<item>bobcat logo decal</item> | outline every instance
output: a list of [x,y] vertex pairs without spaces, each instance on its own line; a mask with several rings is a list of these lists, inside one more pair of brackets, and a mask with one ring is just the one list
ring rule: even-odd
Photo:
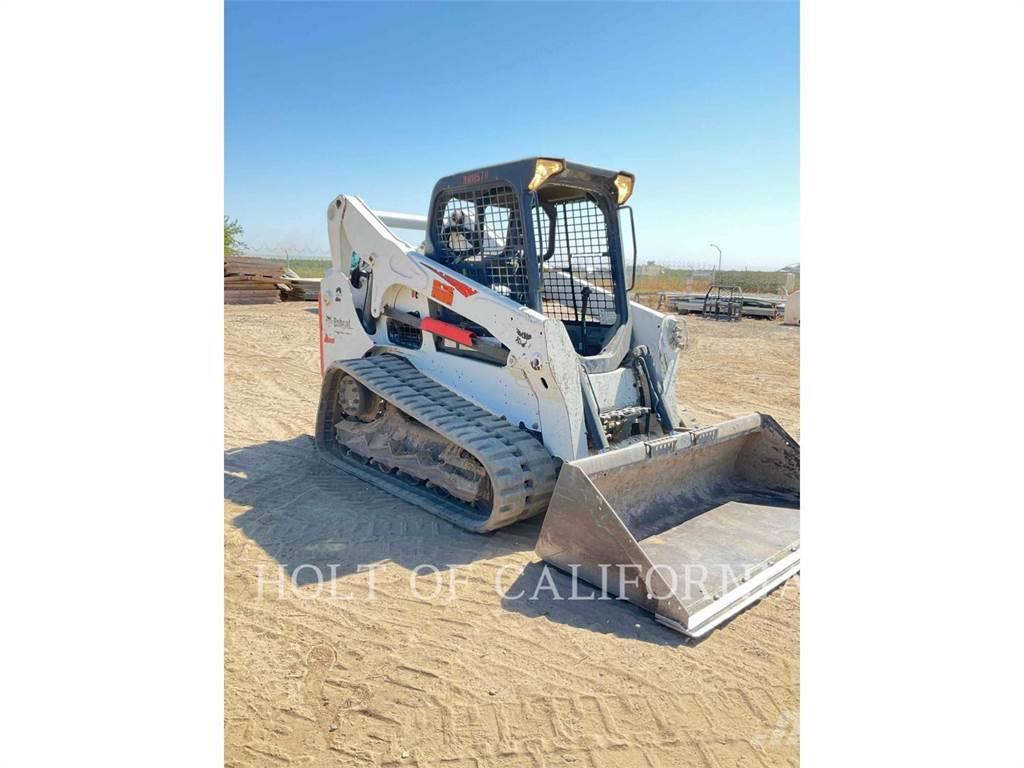
[[517,338],[516,339],[516,343],[520,346],[525,348],[527,346],[527,342],[532,339],[532,334],[527,333],[519,329],[516,329]]

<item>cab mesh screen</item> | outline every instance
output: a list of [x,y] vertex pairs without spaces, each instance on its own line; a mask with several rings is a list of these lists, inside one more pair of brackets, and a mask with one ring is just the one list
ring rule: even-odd
[[517,199],[511,187],[503,185],[472,191],[450,192],[440,196],[437,204],[440,208],[433,217],[436,242],[440,244],[439,260],[468,277],[521,304],[528,302],[528,280],[524,252],[523,225]]
[[618,319],[615,300],[615,279],[609,250],[607,221],[601,208],[589,198],[554,204],[556,225],[552,250],[550,219],[547,211],[539,205],[533,209],[538,258],[541,262],[543,310],[547,316],[564,321],[582,322],[585,314],[587,324],[610,326],[616,324]]

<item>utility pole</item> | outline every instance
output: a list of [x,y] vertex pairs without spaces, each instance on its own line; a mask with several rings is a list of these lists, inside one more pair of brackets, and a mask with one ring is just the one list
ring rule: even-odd
[[710,246],[715,248],[718,252],[718,268],[715,274],[715,279],[714,283],[716,288],[718,287],[719,274],[721,270],[722,252],[720,248],[715,244],[711,242]]

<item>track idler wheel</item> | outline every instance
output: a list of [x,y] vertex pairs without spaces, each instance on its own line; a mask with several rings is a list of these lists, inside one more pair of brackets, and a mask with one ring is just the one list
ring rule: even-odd
[[337,391],[337,400],[339,409],[346,418],[368,423],[373,422],[383,414],[385,406],[384,400],[351,376],[345,375],[340,382]]

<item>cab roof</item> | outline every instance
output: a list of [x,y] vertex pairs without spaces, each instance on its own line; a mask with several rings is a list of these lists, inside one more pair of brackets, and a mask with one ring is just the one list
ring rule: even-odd
[[477,187],[493,182],[506,181],[519,190],[525,189],[533,177],[537,159],[549,159],[561,161],[566,168],[545,185],[567,184],[589,188],[614,189],[614,180],[619,174],[628,172],[617,170],[609,170],[586,165],[555,156],[532,156],[517,160],[457,173],[441,178],[435,186],[432,197],[442,190],[465,187]]

